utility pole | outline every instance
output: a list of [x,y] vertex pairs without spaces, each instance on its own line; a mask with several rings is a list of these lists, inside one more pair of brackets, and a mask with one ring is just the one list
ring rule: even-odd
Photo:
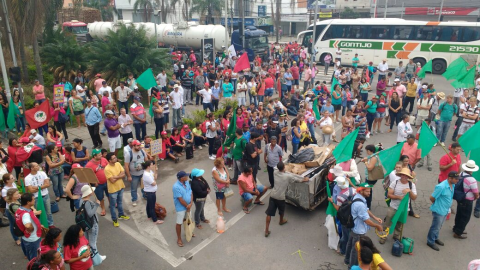
[[374,18],[378,17],[377,16],[377,4],[378,0],[373,0],[374,2]]
[[404,12],[404,2],[402,2],[402,8],[401,13],[401,17],[403,20]]
[[441,19],[443,9],[444,1],[445,0],[442,0],[440,8],[439,13],[438,21],[442,20]]
[[243,29],[239,29],[239,33],[242,33],[242,37],[241,35],[242,41],[242,46],[245,51],[245,15],[244,0],[240,0],[238,1],[239,5],[239,10],[242,22],[240,27],[244,28]]
[[387,16],[388,4],[388,0],[386,0],[385,4],[384,13],[384,18],[388,17]]
[[315,42],[316,43],[316,27],[318,12],[318,0],[315,0],[315,12],[313,18],[313,30],[312,43],[312,47],[311,51],[312,55],[310,58],[310,68],[313,68],[313,64],[316,56]]
[[225,47],[227,50],[229,46],[228,45],[228,33],[227,29],[228,25],[228,0],[225,0],[225,20],[224,18],[225,24]]
[[[10,93],[10,87],[8,79],[7,71],[4,57],[3,50],[1,50],[0,53],[0,64],[2,69],[2,73],[3,79],[7,93]],[[2,48],[1,42],[2,34],[1,32],[0,34],[0,48]],[[10,98],[9,96],[8,99]]]

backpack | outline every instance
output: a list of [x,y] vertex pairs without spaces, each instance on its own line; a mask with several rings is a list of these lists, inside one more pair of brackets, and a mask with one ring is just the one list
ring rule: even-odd
[[[133,153],[131,149],[129,151],[130,158],[129,163],[131,163],[133,159]],[[141,150],[142,156],[145,157],[145,154],[143,150]]]
[[459,180],[456,185],[455,183],[453,198],[454,199],[458,202],[459,202],[463,201],[466,197],[466,193],[463,185],[465,177],[471,175],[464,175],[462,174],[459,178]]
[[359,198],[358,198],[351,201],[347,201],[343,203],[340,207],[337,212],[337,217],[342,225],[342,226],[346,226],[348,228],[353,228],[354,226],[354,219],[351,212],[352,204],[359,201],[364,202]]
[[207,130],[206,125],[207,120],[205,120],[202,124],[201,122],[200,129],[201,129],[203,134],[206,134]]
[[70,119],[68,115],[65,113],[59,112],[58,115],[58,122],[62,124],[66,123]]
[[[15,218],[15,222],[13,224],[13,229],[14,235],[16,235],[18,237],[24,236],[24,232],[21,230],[20,229],[17,224],[17,220]],[[14,205],[13,203],[9,205],[9,211],[14,214],[14,217],[16,217],[15,214],[15,210],[14,212],[12,206]]]
[[86,211],[85,204],[87,202],[83,202],[81,206],[76,212],[75,217],[75,223],[81,227],[83,231],[87,231],[91,229],[93,226],[95,222],[94,217],[96,216],[89,217]]
[[[34,258],[28,262],[26,269],[29,270],[40,270],[45,268],[43,267],[45,267],[49,268],[49,264],[46,263],[41,260],[40,254],[38,254],[37,257]],[[38,253],[40,253],[39,250]]]

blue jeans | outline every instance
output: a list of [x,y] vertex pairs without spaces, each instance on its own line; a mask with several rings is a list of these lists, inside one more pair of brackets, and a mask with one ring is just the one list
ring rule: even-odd
[[204,209],[205,201],[196,201],[195,204],[195,211],[194,216],[195,220],[195,224],[198,225],[200,224],[200,222],[205,220],[204,211]]
[[427,239],[427,243],[432,245],[433,244],[434,244],[436,240],[438,240],[439,233],[442,226],[447,216],[445,215],[443,216],[435,212],[432,212],[433,220],[432,219],[432,224],[428,232]]
[[298,152],[299,144],[300,143],[293,143],[292,141],[292,149],[293,147],[292,152],[292,154],[296,154]]
[[69,175],[71,170],[72,165],[67,163],[64,163],[62,166],[62,167],[64,171],[64,175]]
[[264,96],[262,95],[257,95],[258,102],[264,102]]
[[[51,211],[50,197],[48,193],[47,195],[42,197],[45,209],[47,216],[48,224],[49,226],[53,226],[53,217]],[[35,203],[36,206],[38,198],[36,198]]]
[[101,201],[103,200],[106,195],[108,197],[107,183],[103,183],[105,184],[98,184],[95,189],[94,192],[98,200]]
[[368,99],[368,93],[360,93],[361,99],[362,101],[366,102]]
[[122,189],[114,193],[109,193],[110,202],[109,205],[110,210],[112,219],[114,221],[118,220],[117,219],[117,217],[115,209],[115,205],[117,205],[118,213],[119,216],[123,216],[124,215],[123,206],[123,195],[124,189]]
[[86,237],[89,242],[89,244],[93,249],[97,249],[96,243],[97,241],[98,233],[99,229],[98,222],[95,222],[95,223],[91,229],[87,231],[84,232],[85,237]]
[[51,175],[49,175],[49,177],[52,181],[54,193],[56,197],[60,197],[64,195],[62,181],[64,177],[64,172],[60,172],[62,173]]
[[81,199],[79,198],[80,199],[76,199],[72,200],[74,201],[74,206],[77,211],[80,207],[80,203]]
[[315,132],[315,128],[313,123],[308,123],[307,126],[312,138],[314,141],[314,142],[318,141],[316,139]]
[[474,213],[480,213],[480,200],[477,199],[476,204],[474,208]]
[[39,238],[37,241],[31,242],[25,241],[23,238],[21,241],[21,247],[24,254],[27,258],[29,261],[37,257],[37,251],[40,246],[41,240],[43,239]]
[[439,140],[444,143],[446,138],[447,133],[449,129],[451,122],[452,121],[438,121],[437,126],[437,133],[436,135],[438,140]]
[[148,218],[152,218],[152,221],[155,222],[157,221],[157,217],[155,211],[156,196],[156,192],[145,192],[145,193],[147,200],[146,208],[147,216]]
[[210,112],[214,112],[213,104],[211,103],[203,103],[203,111],[204,109],[206,113],[208,108],[210,111]]
[[17,117],[15,118],[16,122],[16,127],[18,132],[26,130],[25,129],[25,119],[22,115],[21,117]]
[[44,132],[45,133],[45,137],[48,132],[48,124],[46,124],[38,128],[38,130],[41,136],[44,136]]
[[177,127],[178,125],[182,123],[181,114],[181,109],[178,109],[172,108],[173,114],[172,121],[173,127]]
[[288,115],[297,116],[298,112],[294,106],[288,106],[287,111],[287,113]]
[[146,135],[146,126],[147,122],[143,122],[145,123],[135,123],[133,124],[135,129],[135,135],[137,140],[142,141],[143,141]]
[[372,131],[372,125],[374,121],[375,117],[375,113],[373,113],[367,112],[367,116],[366,114],[367,120],[368,129],[371,133]]
[[[137,193],[137,189],[140,183],[140,181],[142,177],[142,175],[137,176],[133,175],[131,175],[132,179],[131,184],[131,192],[132,202],[138,201],[137,200],[138,198]],[[143,196],[145,196],[143,189],[141,191]]]
[[9,210],[7,209],[6,208],[5,213],[9,221],[10,228],[10,232],[15,242],[16,241],[19,239],[14,233],[13,227],[15,223],[15,217],[14,217],[11,215]]
[[124,102],[118,101],[118,110],[120,111],[121,108],[124,107],[126,111],[127,115],[129,111],[128,110],[128,100]]
[[249,98],[249,103],[252,104],[252,103],[256,105],[255,106],[257,105],[257,98],[256,96],[252,96],[249,90],[248,92],[247,90]]
[[339,241],[339,245],[341,254],[344,255],[345,255],[350,232],[350,229],[343,225],[341,227],[342,235]]

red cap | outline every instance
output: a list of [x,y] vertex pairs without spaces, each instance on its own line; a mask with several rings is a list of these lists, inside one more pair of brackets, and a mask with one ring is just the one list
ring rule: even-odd
[[101,77],[101,74],[99,73],[94,76],[98,77]]
[[57,141],[56,144],[57,147],[62,147],[62,145],[61,141]]
[[189,126],[185,124],[183,127],[184,128],[189,128]]
[[162,131],[161,134],[162,135],[166,135],[168,133],[166,131]]
[[132,140],[132,144],[133,146],[137,145],[141,145],[141,144],[138,140],[134,140],[133,142]]
[[79,163],[75,163],[72,165],[72,169],[75,168],[82,168],[82,167]]
[[22,143],[29,143],[30,141],[27,137],[23,137],[21,138],[20,138],[19,142]]
[[207,81],[204,85],[205,87],[209,87],[209,83]]

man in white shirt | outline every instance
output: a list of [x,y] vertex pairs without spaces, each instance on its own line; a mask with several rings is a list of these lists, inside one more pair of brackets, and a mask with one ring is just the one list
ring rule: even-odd
[[35,129],[32,129],[31,132],[31,137],[32,135],[31,142],[32,142],[37,146],[43,149],[44,150],[46,149],[46,145],[45,138],[39,134],[37,132]]
[[[30,174],[25,177],[24,182],[25,180],[25,185],[27,192],[32,193],[35,199],[35,205],[37,205],[38,199],[42,199],[43,201],[47,217],[49,228],[53,227],[53,217],[51,212],[50,199],[48,188],[50,185],[50,180],[44,171],[40,171],[40,167],[37,163],[33,162],[29,164]],[[38,191],[41,190],[41,197],[43,198],[38,198]]]
[[166,92],[167,78],[166,72],[165,70],[161,70],[163,71],[156,76],[157,83],[160,87],[162,91]]
[[209,87],[209,83],[208,82],[204,83],[204,89],[197,91],[197,95],[201,95],[203,99],[203,108],[207,113],[207,109],[209,109],[211,113],[212,112],[214,111],[212,101],[212,91]]
[[80,97],[82,97],[84,104],[86,101],[86,92],[88,88],[89,87],[84,86],[84,83],[80,81],[76,86],[75,89],[77,91],[77,95]]
[[417,116],[415,125],[418,129],[421,126],[423,121],[429,117],[429,113],[433,103],[433,98],[430,98],[430,93],[426,92],[423,94],[423,98],[418,100],[417,105]]
[[397,139],[397,144],[406,141],[408,135],[411,134],[412,134],[413,130],[409,122],[409,118],[410,118],[409,114],[405,114],[402,116],[402,120],[398,125],[397,130],[398,128]]
[[335,57],[336,60],[341,61],[342,50],[341,50],[340,46],[338,46],[336,51],[335,54],[336,54]]
[[379,72],[378,79],[379,81],[386,76],[386,72],[388,72],[388,68],[387,59],[383,59],[382,63],[381,63],[377,66],[378,74]]
[[128,113],[128,100],[133,90],[125,86],[125,82],[123,81],[121,81],[119,86],[115,88],[115,91],[118,103],[118,109],[120,110],[122,107],[125,108],[127,115]]
[[172,104],[172,109],[173,113],[172,120],[173,127],[177,127],[180,123],[182,123],[181,115],[181,111],[183,106],[183,93],[180,93],[178,84],[175,84],[173,88],[175,90],[170,93],[170,96]]
[[107,82],[105,81],[102,82],[102,87],[100,87],[97,93],[99,100],[102,100],[103,96],[103,94],[106,90],[109,94],[109,96],[108,97],[111,104],[113,101],[112,95],[113,97],[113,91],[111,87],[109,86],[107,86]]

